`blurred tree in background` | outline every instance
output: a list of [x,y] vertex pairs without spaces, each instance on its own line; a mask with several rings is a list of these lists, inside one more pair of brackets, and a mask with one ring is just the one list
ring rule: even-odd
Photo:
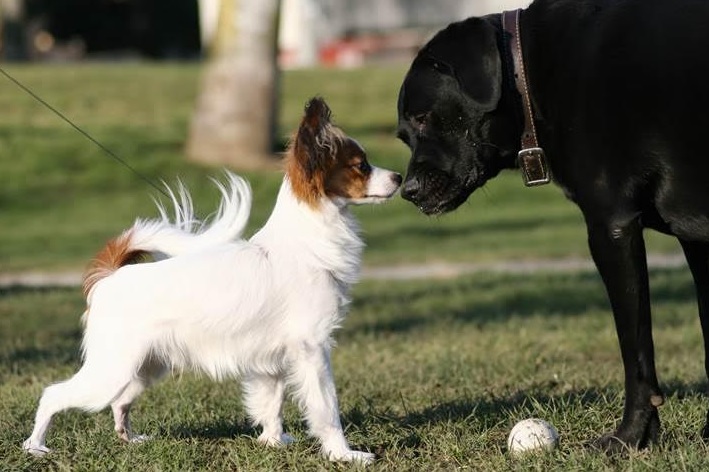
[[279,74],[277,63],[277,49],[280,0],[221,0],[216,35],[211,47],[209,61],[205,66],[196,105],[190,126],[186,151],[190,160],[213,165],[224,165],[241,170],[262,168],[273,163],[273,152],[275,143]]
[[0,42],[3,58],[7,60],[20,60],[26,58],[25,45],[25,33],[23,28],[24,12],[24,3],[20,0],[0,0]]

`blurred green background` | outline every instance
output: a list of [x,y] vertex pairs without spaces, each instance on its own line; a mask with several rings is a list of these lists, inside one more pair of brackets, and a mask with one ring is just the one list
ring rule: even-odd
[[[0,79],[0,272],[81,269],[107,239],[130,225],[136,217],[157,216],[152,199],[160,194],[4,77]],[[207,216],[215,209],[218,195],[207,177],[220,175],[221,170],[188,163],[183,152],[189,122],[198,88],[200,70],[197,64],[171,63],[91,63],[76,65],[5,65],[5,69],[152,181],[172,183],[181,177],[193,192],[200,216]],[[421,215],[414,206],[397,197],[387,205],[356,208],[368,246],[364,259],[367,265],[414,264],[433,262],[486,262],[504,259],[526,260],[543,258],[588,257],[583,219],[576,207],[567,201],[557,187],[524,188],[518,173],[509,171],[489,183],[453,214],[432,218]],[[405,173],[409,150],[395,139],[397,91],[406,70],[405,66],[373,67],[352,70],[310,69],[283,72],[279,134],[286,141],[298,121],[307,98],[320,94],[330,102],[336,123],[365,146],[373,163]],[[255,199],[250,231],[262,225],[272,207],[281,176],[278,170],[243,174],[252,182]],[[650,252],[676,252],[678,247],[672,239],[652,233],[648,235]]]

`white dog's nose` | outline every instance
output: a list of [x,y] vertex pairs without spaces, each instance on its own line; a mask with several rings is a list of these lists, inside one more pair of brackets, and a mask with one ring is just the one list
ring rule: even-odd
[[371,197],[389,198],[397,191],[402,181],[402,176],[398,173],[373,166],[369,181],[367,194]]
[[403,180],[403,178],[401,174],[394,172],[391,174],[391,178],[397,187],[398,188],[401,184]]

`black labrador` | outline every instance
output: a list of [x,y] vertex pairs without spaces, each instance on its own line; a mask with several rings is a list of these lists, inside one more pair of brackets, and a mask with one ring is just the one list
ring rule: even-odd
[[[665,399],[656,379],[646,256],[642,230],[647,227],[678,237],[695,281],[705,352],[705,369],[709,372],[709,217],[709,18],[709,0],[536,0],[516,18],[495,14],[454,23],[439,32],[418,52],[401,86],[398,104],[398,136],[413,152],[401,195],[427,214],[439,214],[456,209],[470,194],[503,169],[521,167],[531,184],[544,182],[548,175],[584,213],[591,254],[605,285],[612,308],[625,371],[625,403],[622,421],[616,431],[600,438],[595,444],[613,452],[626,446],[643,447],[657,439],[660,424],[657,409]],[[709,440],[709,423],[705,425],[701,435]]]

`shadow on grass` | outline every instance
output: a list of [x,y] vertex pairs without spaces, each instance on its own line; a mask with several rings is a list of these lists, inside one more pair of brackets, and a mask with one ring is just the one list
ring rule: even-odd
[[210,422],[187,424],[169,428],[160,428],[160,436],[182,439],[198,438],[205,439],[233,439],[246,436],[256,438],[257,436],[256,431],[252,425],[243,419],[236,419],[232,421],[225,419],[219,419],[218,421]]
[[42,294],[59,292],[76,293],[80,291],[75,287],[68,287],[57,285],[52,285],[32,286],[18,283],[6,286],[0,286],[0,298],[5,297],[20,296],[30,294]]
[[[79,366],[81,362],[81,357],[79,348],[80,338],[77,333],[74,346],[60,345],[56,344],[41,348],[34,347],[30,347],[14,350],[6,356],[0,356],[0,361],[24,367],[39,365],[40,366],[74,365]],[[75,333],[71,333],[72,339]]]
[[[399,289],[393,289],[391,284],[367,294],[366,298],[354,297],[353,309],[374,313],[378,312],[387,313],[387,317],[376,317],[352,327],[363,331],[390,334],[410,331],[447,322],[462,322],[478,324],[482,328],[485,324],[505,322],[511,319],[535,316],[578,316],[593,311],[607,311],[611,324],[610,307],[600,276],[594,271],[573,273],[536,273],[532,275],[486,274],[476,274],[455,280],[418,282],[395,285]],[[695,302],[695,292],[688,269],[683,268],[653,269],[650,282],[653,304]],[[341,334],[347,336],[349,328]]]
[[[366,411],[356,406],[344,415],[345,423],[361,427],[368,416],[377,418],[369,422],[384,424],[399,433],[394,434],[390,443],[378,445],[380,452],[390,448],[417,449],[423,442],[417,431],[438,424],[471,424],[471,428],[485,431],[504,425],[509,428],[516,419],[516,412],[525,411],[534,416],[540,405],[544,405],[545,411],[537,413],[549,420],[553,416],[566,417],[565,410],[576,412],[599,410],[612,412],[617,417],[617,421],[607,427],[610,431],[615,424],[619,424],[623,405],[623,391],[613,388],[588,388],[571,391],[557,396],[531,391],[519,391],[505,397],[489,399],[463,399],[441,403],[417,410],[409,411],[403,415],[394,415],[373,411]],[[696,382],[690,383],[672,382],[661,386],[666,396],[681,400],[705,394],[707,387],[707,382]],[[597,431],[598,437],[609,431]],[[589,444],[594,438],[588,438]]]

